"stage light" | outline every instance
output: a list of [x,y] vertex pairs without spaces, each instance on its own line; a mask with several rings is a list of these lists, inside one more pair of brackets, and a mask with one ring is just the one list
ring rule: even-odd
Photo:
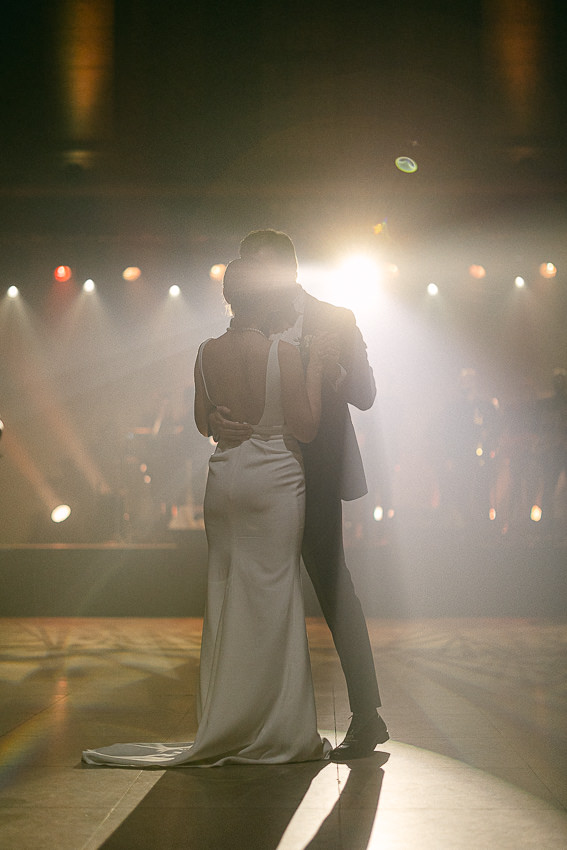
[[550,279],[555,277],[557,273],[557,269],[555,265],[551,262],[547,262],[541,264],[539,268],[540,275],[546,279]]
[[58,282],[66,282],[70,280],[72,276],[72,271],[70,267],[65,265],[60,265],[56,267],[53,273],[54,279]]
[[84,282],[83,286],[83,290],[87,292],[91,292],[94,291],[95,287],[94,281],[92,279],[88,279]]
[[53,509],[51,513],[51,518],[54,523],[59,523],[64,521],[71,515],[71,509],[68,505],[62,504]]
[[139,279],[141,275],[141,269],[137,267],[128,267],[124,269],[122,275],[123,279],[127,281],[135,281]]
[[19,291],[17,287],[13,285],[12,285],[8,288],[7,293],[8,297],[13,299],[17,297],[19,295]]
[[384,510],[382,506],[376,506],[373,513],[374,520],[378,522],[383,520],[384,514]]
[[525,281],[523,277],[519,276],[517,276],[514,281],[515,286],[520,289],[525,287]]
[[435,283],[431,282],[432,283],[429,283],[427,287],[427,291],[430,296],[434,296],[438,295],[439,291],[438,287]]
[[531,509],[530,516],[531,520],[535,522],[539,522],[541,520],[543,512],[541,508],[537,505],[533,505]]
[[171,297],[176,298],[181,294],[181,291],[179,286],[175,284],[169,288],[169,293]]
[[496,519],[496,512],[495,508],[490,508],[489,513],[489,518],[492,522],[493,521]]
[[4,424],[2,420],[0,418],[0,439],[2,436],[4,428]]
[[209,271],[209,275],[212,280],[218,281],[222,281],[226,268],[226,264],[214,264]]
[[486,269],[482,265],[474,264],[469,267],[469,273],[471,277],[478,280],[483,279],[486,275]]

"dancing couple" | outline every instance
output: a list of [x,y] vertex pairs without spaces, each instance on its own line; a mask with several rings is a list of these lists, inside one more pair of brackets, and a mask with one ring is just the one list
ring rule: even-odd
[[[198,729],[194,742],[117,744],[83,752],[83,760],[91,764],[164,767],[297,762],[326,758],[340,763],[371,755],[376,745],[389,739],[386,725],[378,713],[380,700],[366,623],[345,561],[342,537],[342,499],[354,499],[367,492],[362,464],[347,404],[366,410],[373,404],[376,390],[363,339],[351,312],[317,300],[297,285],[297,261],[293,244],[287,235],[271,229],[251,232],[241,243],[240,257],[227,265],[222,288],[233,317],[225,334],[201,343],[195,366],[195,421],[200,432],[218,441],[210,462],[204,508],[209,552],[207,601],[203,627],[198,700]],[[334,640],[347,683],[352,720],[344,741],[333,749],[318,733],[300,578],[302,556]]]

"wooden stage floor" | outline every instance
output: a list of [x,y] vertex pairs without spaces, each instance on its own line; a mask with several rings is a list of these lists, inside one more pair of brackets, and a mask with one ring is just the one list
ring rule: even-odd
[[[554,619],[490,618],[370,619],[369,626],[391,739],[370,758],[340,766],[329,763],[257,767],[234,766],[215,769],[146,770],[87,767],[79,761],[82,748],[127,740],[190,740],[196,727],[194,702],[201,628],[200,618],[11,618],[0,619],[0,748],[0,845],[10,850],[175,850],[277,850],[377,850],[514,850],[567,847],[567,623]],[[340,740],[349,722],[345,684],[324,622],[310,617],[308,624],[320,730],[334,742]]]

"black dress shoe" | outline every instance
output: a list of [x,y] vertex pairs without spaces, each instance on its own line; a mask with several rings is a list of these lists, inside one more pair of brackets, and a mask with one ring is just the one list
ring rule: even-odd
[[355,759],[368,757],[372,754],[377,744],[386,742],[389,738],[387,727],[381,716],[377,713],[369,719],[365,717],[361,718],[355,714],[352,718],[350,725],[343,742],[331,751],[330,758],[333,762],[342,763]]

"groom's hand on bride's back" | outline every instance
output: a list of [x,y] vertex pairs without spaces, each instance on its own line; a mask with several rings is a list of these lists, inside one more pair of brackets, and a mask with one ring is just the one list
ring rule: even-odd
[[216,442],[231,443],[237,445],[250,438],[253,430],[250,424],[234,421],[231,417],[231,412],[228,408],[220,406],[215,408],[210,414],[208,418],[210,433]]

